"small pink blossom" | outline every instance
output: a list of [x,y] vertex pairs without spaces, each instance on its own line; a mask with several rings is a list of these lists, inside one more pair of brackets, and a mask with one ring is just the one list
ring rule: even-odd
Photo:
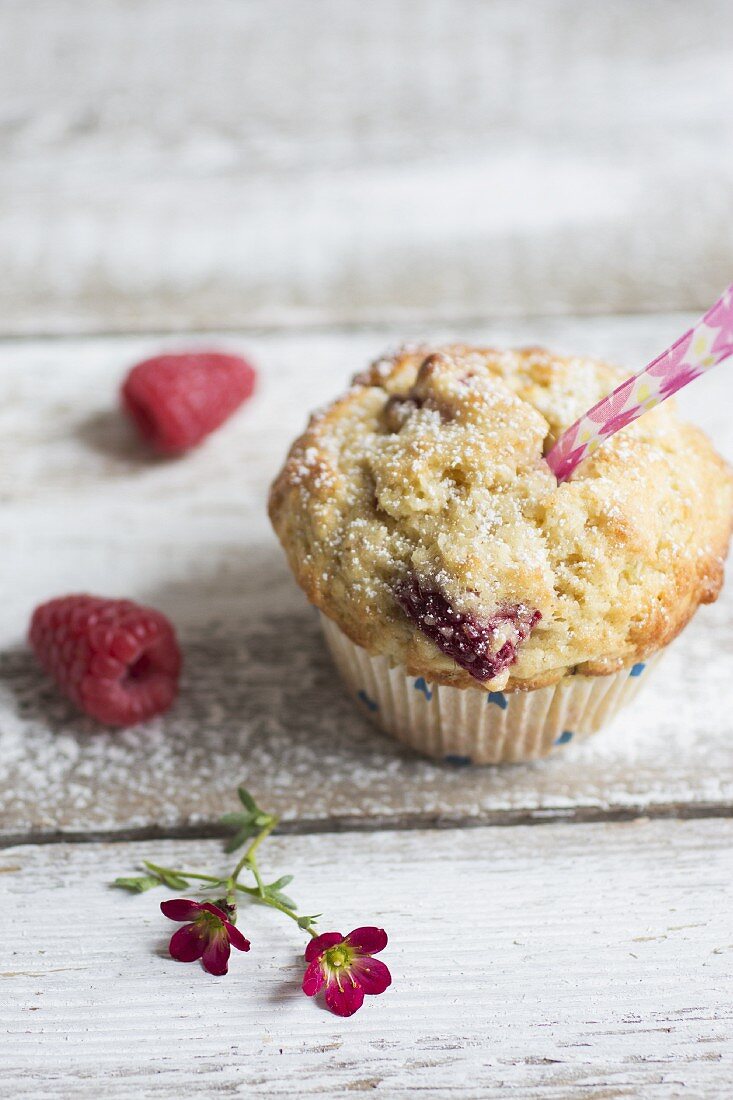
[[644,409],[635,404],[632,408],[623,411],[609,419],[606,423],[599,427],[599,434],[606,436],[610,436],[637,419],[644,411]]
[[660,387],[659,392],[661,398],[665,399],[677,392],[689,383],[699,377],[702,372],[698,367],[690,366],[673,377],[667,378]]
[[602,425],[622,412],[637,380],[633,376],[611,393],[588,412],[587,417],[596,424]]
[[552,469],[559,481],[563,481],[570,476],[576,467],[585,455],[587,448],[587,444],[585,443],[565,453],[558,452],[556,457],[552,452]]
[[386,964],[372,957],[386,947],[389,938],[384,930],[376,927],[362,927],[354,930],[345,937],[340,933],[332,932],[323,933],[309,942],[305,952],[305,959],[308,965],[303,978],[302,989],[307,996],[314,997],[325,984],[325,1004],[333,1014],[345,1017],[351,1016],[362,1006],[365,995],[379,995],[391,985],[391,976]]
[[663,377],[674,373],[682,362],[689,348],[695,332],[691,331],[681,337],[665,352],[659,356],[646,368],[645,372],[653,377]]
[[580,421],[577,421],[563,432],[552,450],[560,456],[571,450],[576,442],[580,428]]
[[227,974],[230,951],[230,945],[241,951],[249,951],[250,943],[230,921],[223,910],[211,902],[200,903],[185,899],[174,899],[160,903],[162,913],[173,921],[190,921],[172,935],[169,946],[170,955],[179,962],[191,962],[201,959],[203,967],[211,974],[218,976]]
[[711,348],[712,353],[721,354],[721,358],[733,349],[733,301],[730,288],[728,292],[717,302],[704,318],[705,324],[710,328],[721,329],[716,335]]
[[575,446],[581,423],[576,422],[562,434],[546,457],[548,464],[557,477],[561,479],[571,473],[578,461],[578,456],[585,450],[585,445]]

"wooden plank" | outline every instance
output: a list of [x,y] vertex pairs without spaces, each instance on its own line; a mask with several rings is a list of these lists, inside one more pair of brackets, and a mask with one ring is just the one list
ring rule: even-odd
[[222,856],[215,842],[22,847],[3,853],[0,934],[5,945],[0,1004],[3,1082],[9,1096],[54,1098],[203,1096],[342,1097],[368,1090],[397,1099],[411,1095],[569,1100],[619,1098],[719,1097],[728,1093],[733,1073],[733,1001],[730,930],[733,824],[730,820],[534,827],[344,837],[298,837],[272,841],[271,867],[298,872],[292,890],[307,912],[323,910],[323,930],[374,922],[386,927],[391,940],[383,956],[393,972],[393,987],[346,1022],[317,1009],[300,994],[302,934],[279,914],[243,905],[239,922],[253,943],[250,954],[233,958],[229,975],[219,980],[167,958],[166,944],[173,927],[157,911],[164,891],[129,898],[109,889],[106,882],[144,857],[218,870]]
[[[704,609],[671,652],[633,711],[585,747],[570,747],[544,765],[501,769],[458,769],[421,760],[372,729],[336,683],[312,614],[292,582],[263,512],[267,486],[307,410],[335,393],[360,365],[397,339],[392,330],[335,334],[262,335],[230,340],[230,346],[253,353],[263,380],[255,402],[196,454],[171,464],[146,458],[117,412],[115,390],[125,365],[161,346],[158,338],[12,342],[1,345],[0,410],[0,530],[5,587],[0,637],[0,837],[8,838],[57,833],[211,830],[223,810],[231,807],[234,784],[243,779],[293,822],[307,828],[459,821],[516,821],[526,817],[727,812],[733,801],[731,649],[733,645],[733,588],[715,607]],[[172,715],[126,733],[103,732],[81,717],[43,680],[22,641],[30,611],[42,599],[77,589],[147,600],[173,616],[186,647],[186,672],[180,701]],[[539,340],[560,348],[608,354],[633,367],[662,347],[685,326],[687,317],[547,321],[463,331],[464,336],[503,344]],[[682,400],[733,458],[729,419],[733,374],[723,366],[683,394]]]
[[733,97],[732,30],[727,0],[699,0],[693,5],[617,0],[600,8],[580,0],[371,0],[311,0],[209,0],[204,8],[168,0],[73,0],[5,0],[0,9],[5,50],[0,75],[0,181],[1,332],[231,326],[267,322],[662,309],[703,307],[730,280],[733,125],[728,105]]

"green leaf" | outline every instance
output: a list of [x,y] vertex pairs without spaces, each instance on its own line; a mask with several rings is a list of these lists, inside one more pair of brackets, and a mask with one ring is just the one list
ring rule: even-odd
[[252,820],[251,815],[246,815],[239,812],[233,812],[222,815],[219,820],[222,825],[238,828]]
[[126,889],[132,892],[142,893],[154,887],[162,885],[161,879],[156,876],[139,876],[137,877],[119,877],[111,884],[115,887]]
[[253,820],[251,814],[247,813],[227,813],[220,818],[220,822],[227,827],[233,828],[235,832],[234,836],[229,840],[225,846],[225,852],[231,852],[235,850],[243,844],[245,840],[256,835],[259,830]]
[[283,905],[289,909],[293,910],[297,908],[297,903],[288,896],[277,891],[265,888],[265,892],[268,897]]
[[272,890],[279,890],[293,881],[294,875],[286,874],[270,884],[268,888]]
[[250,825],[246,825],[236,833],[227,842],[225,846],[225,852],[230,853],[242,846],[251,836],[256,835],[257,830]]
[[237,791],[240,801],[246,810],[252,815],[259,814],[260,810],[254,799],[244,787],[240,786]]
[[171,889],[176,890],[187,889],[190,884],[183,876],[172,870],[158,866],[148,861],[143,861],[145,866],[167,886]]
[[298,926],[303,929],[307,929],[311,925],[315,924],[317,920],[322,914],[309,915],[311,916],[306,915],[299,917],[297,921]]

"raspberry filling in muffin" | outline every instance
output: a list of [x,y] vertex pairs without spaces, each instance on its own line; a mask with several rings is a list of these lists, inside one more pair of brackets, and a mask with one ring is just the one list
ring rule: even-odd
[[541,618],[541,612],[522,605],[501,608],[488,619],[482,620],[454,609],[441,593],[424,589],[416,577],[399,583],[395,589],[395,598],[406,615],[441,651],[481,682],[492,679],[516,662],[518,648],[529,636],[533,628]]

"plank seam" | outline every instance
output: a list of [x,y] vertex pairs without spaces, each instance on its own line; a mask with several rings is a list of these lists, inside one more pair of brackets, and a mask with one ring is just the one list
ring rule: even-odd
[[32,332],[21,330],[0,332],[0,344],[22,344],[44,341],[64,343],[82,340],[156,338],[165,339],[182,336],[203,335],[240,335],[253,337],[292,336],[297,334],[346,336],[373,333],[401,333],[404,326],[422,325],[434,328],[461,326],[472,329],[502,323],[557,321],[572,319],[591,320],[596,317],[604,320],[682,315],[700,312],[699,303],[667,310],[626,308],[622,311],[613,310],[602,312],[597,309],[542,312],[503,311],[495,314],[442,314],[406,311],[401,315],[389,315],[383,319],[378,317],[311,320],[300,316],[289,321],[225,323],[212,326],[178,324],[172,327],[154,328],[93,328],[76,330],[71,332],[39,329]]
[[[606,809],[595,807],[553,808],[529,810],[504,810],[469,816],[426,813],[392,817],[388,815],[366,818],[344,815],[323,819],[300,819],[292,821],[282,821],[273,835],[312,835],[317,834],[462,829],[493,827],[501,828],[553,824],[579,825],[605,823],[620,823],[638,820],[691,820],[717,818],[724,819],[733,818],[733,804],[726,803],[668,804],[661,803],[654,806],[634,806]],[[159,840],[205,840],[222,838],[230,834],[217,823],[204,823],[166,827],[153,825],[121,830],[46,831],[0,835],[0,849],[28,845],[107,843]]]

